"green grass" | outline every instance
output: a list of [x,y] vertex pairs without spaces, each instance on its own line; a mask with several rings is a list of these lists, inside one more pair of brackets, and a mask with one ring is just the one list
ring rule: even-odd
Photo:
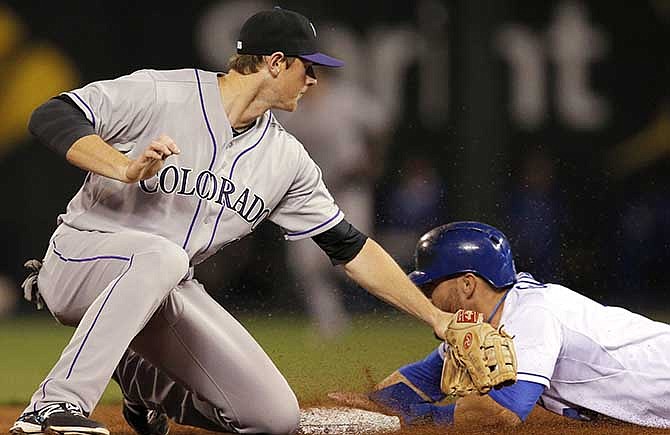
[[[242,317],[241,321],[258,341],[274,361],[302,401],[313,401],[325,397],[326,392],[338,390],[363,390],[403,364],[418,359],[432,350],[437,344],[429,328],[421,323],[401,314],[356,317],[347,333],[334,340],[324,341],[317,336],[306,319],[286,316]],[[0,404],[24,404],[47,374],[71,336],[73,329],[61,326],[46,316],[0,320]],[[113,381],[105,392],[102,401],[107,403],[120,401],[121,395]]]

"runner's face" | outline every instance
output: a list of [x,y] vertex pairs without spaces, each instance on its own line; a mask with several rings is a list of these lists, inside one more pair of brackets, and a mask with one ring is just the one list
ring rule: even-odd
[[437,307],[443,311],[453,313],[460,309],[474,310],[474,299],[467,296],[466,285],[466,280],[462,274],[453,278],[443,280],[436,286],[431,297],[431,302]]

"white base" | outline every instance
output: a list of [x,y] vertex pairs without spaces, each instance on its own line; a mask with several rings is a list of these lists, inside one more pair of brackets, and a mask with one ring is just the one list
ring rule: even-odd
[[333,408],[309,408],[301,410],[300,427],[297,434],[304,435],[337,434],[378,434],[396,432],[401,429],[399,417],[389,416],[379,413],[352,408],[340,407]]

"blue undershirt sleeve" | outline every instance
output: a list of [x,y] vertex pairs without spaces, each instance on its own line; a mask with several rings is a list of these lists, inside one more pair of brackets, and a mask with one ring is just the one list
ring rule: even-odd
[[431,401],[426,401],[411,387],[404,382],[397,383],[373,392],[369,396],[371,400],[400,416],[404,424],[409,425],[420,423],[432,423],[440,425],[447,425],[453,422],[455,405],[436,405],[432,402],[443,400],[446,396],[440,389],[441,374],[443,361],[437,349],[422,360],[402,367],[398,370],[414,387],[424,393]]
[[399,416],[402,420],[403,424],[407,425],[433,423],[440,425],[447,425],[453,422],[455,408],[454,404],[440,406],[423,400],[414,390],[404,383],[398,383],[370,393],[369,398],[376,403]]
[[533,382],[520,380],[513,385],[496,390],[492,390],[488,393],[489,397],[502,406],[512,411],[524,422],[540,397],[546,387],[541,384]]
[[[400,416],[406,425],[431,422],[440,425],[445,425],[453,423],[455,404],[441,406],[433,404],[447,397],[440,389],[441,374],[443,361],[437,349],[422,360],[402,367],[399,371],[413,386],[430,398],[432,402],[426,401],[409,386],[404,383],[397,383],[371,393],[370,399]],[[546,387],[538,383],[527,381],[517,381],[514,385],[489,392],[489,396],[497,403],[515,413],[522,421],[526,419]]]
[[443,400],[446,396],[440,389],[443,360],[439,353],[439,349],[436,349],[422,360],[405,366],[399,369],[399,372],[408,379],[411,383],[434,401],[438,401]]

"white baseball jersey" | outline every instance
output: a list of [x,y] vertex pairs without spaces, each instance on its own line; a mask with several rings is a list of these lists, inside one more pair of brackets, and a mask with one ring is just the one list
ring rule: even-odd
[[563,416],[579,417],[584,408],[617,419],[645,426],[670,428],[670,325],[654,321],[621,308],[604,306],[563,286],[536,282],[529,274],[520,273],[518,282],[511,290],[506,299],[500,323],[513,335],[518,359],[518,379],[542,384],[547,387],[541,397],[540,405]]
[[323,182],[320,170],[300,143],[280,125],[269,110],[250,129],[234,137],[222,103],[216,73],[192,69],[167,71],[144,70],[113,80],[95,82],[66,94],[80,107],[101,137],[117,149],[132,158],[139,156],[149,143],[163,134],[170,136],[181,150],[181,154],[170,156],[156,177],[131,185],[93,174],[88,175],[82,187],[59,220],[77,229],[110,232],[137,230],[163,236],[185,249],[194,265],[201,262],[222,247],[247,235],[267,218],[283,228],[289,241],[310,237],[332,228],[344,218]]

